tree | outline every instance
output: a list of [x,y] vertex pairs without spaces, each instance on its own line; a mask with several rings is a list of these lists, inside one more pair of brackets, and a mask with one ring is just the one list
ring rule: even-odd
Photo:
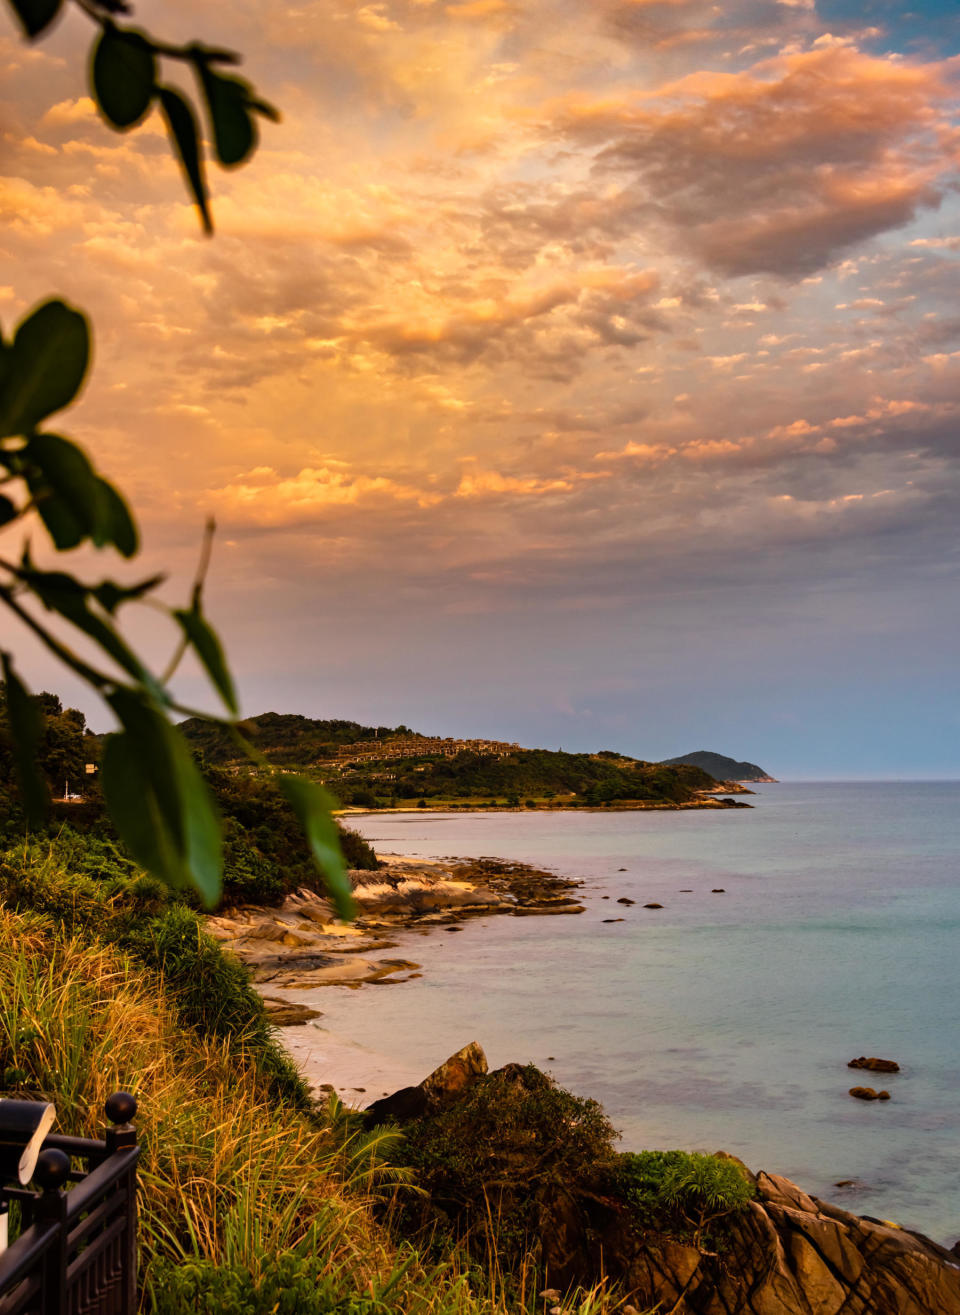
[[[203,611],[203,592],[214,531],[212,521],[205,531],[199,568],[187,607],[167,609],[154,596],[163,576],[127,585],[108,579],[85,581],[67,567],[51,571],[37,566],[28,540],[17,560],[0,555],[0,602],[76,676],[96,692],[121,728],[107,738],[100,783],[116,829],[138,863],[173,886],[193,886],[211,904],[219,892],[223,863],[221,831],[213,799],[187,743],[173,723],[174,713],[222,725],[252,758],[262,761],[243,735],[234,683],[219,637]],[[84,383],[90,358],[91,326],[83,312],[54,297],[37,307],[18,325],[11,340],[0,337],[0,529],[42,526],[59,555],[86,544],[134,559],[141,543],[135,519],[123,495],[102,475],[79,444],[46,428],[48,418],[72,404]],[[241,165],[258,146],[258,119],[280,117],[243,78],[224,71],[240,63],[235,53],[195,42],[175,47],[118,20],[130,12],[125,0],[8,0],[27,40],[39,39],[72,1],[95,25],[89,63],[91,92],[106,126],[122,133],[136,127],[158,105],[205,232],[213,231],[198,115],[187,97],[163,82],[164,61],[184,62],[194,70],[216,160],[223,166]],[[296,775],[278,774],[279,787],[299,819],[340,914],[351,916],[351,898],[329,799],[317,784]],[[41,816],[48,800],[35,760],[43,732],[43,717],[7,651],[0,652],[8,724],[24,806],[30,819]],[[119,620],[123,608],[148,601],[166,612],[177,634],[174,655],[160,672],[126,640]],[[193,649],[226,711],[218,719],[182,706],[170,691],[170,682],[183,655]],[[92,644],[96,659],[88,660],[72,646],[78,633]]]

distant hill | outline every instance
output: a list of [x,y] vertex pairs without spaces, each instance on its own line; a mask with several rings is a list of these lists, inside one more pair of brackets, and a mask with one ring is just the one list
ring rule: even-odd
[[775,782],[775,778],[769,775],[765,770],[753,763],[735,760],[727,756],[711,751],[701,750],[663,761],[663,765],[671,766],[690,765],[698,767],[719,781],[760,782]]

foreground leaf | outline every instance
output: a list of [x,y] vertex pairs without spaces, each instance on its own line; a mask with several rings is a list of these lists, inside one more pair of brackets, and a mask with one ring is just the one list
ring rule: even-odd
[[239,709],[234,683],[218,636],[197,608],[187,610],[174,610],[173,614],[183,630],[187,639],[194,649],[229,711],[237,716]]
[[28,561],[14,571],[15,576],[28,586],[46,609],[61,616],[88,636],[129,675],[161,704],[165,701],[164,693],[153,676],[123,639],[112,623],[91,609],[89,600],[95,596],[93,590],[65,572],[46,572],[33,568]]
[[210,908],[219,896],[222,871],[222,840],[214,801],[184,739],[162,714],[130,690],[117,690],[107,698],[124,729],[108,736],[101,766],[101,783],[109,811],[122,839],[138,862],[173,888],[189,887],[197,890]]
[[98,476],[101,516],[102,518],[98,536],[94,536],[94,542],[99,546],[110,543],[126,558],[134,557],[139,547],[139,534],[131,512],[125,500],[111,483]]
[[13,6],[27,35],[32,38],[38,35],[54,21],[61,7],[62,0],[12,0]]
[[86,317],[59,300],[52,300],[42,305],[20,324],[12,344],[4,353],[4,371],[0,391],[0,437],[30,433],[44,418],[68,405],[78,393],[88,366],[90,351],[90,336]]
[[209,112],[217,158],[225,166],[237,165],[247,158],[257,146],[258,132],[251,110],[251,88],[243,79],[218,75],[204,64],[200,65],[200,77]]
[[111,24],[105,28],[95,48],[91,66],[91,81],[95,99],[104,115],[112,125],[122,130],[135,126],[148,112],[156,92],[156,58],[150,43],[137,31],[119,29]]
[[200,213],[205,231],[212,234],[213,228],[208,206],[208,199],[196,121],[193,111],[186,100],[171,88],[159,87],[158,92],[163,112],[186,177]]
[[0,651],[0,665],[4,677],[7,715],[18,779],[27,819],[34,825],[44,818],[48,803],[47,788],[37,766],[39,746],[43,730],[43,719],[39,706],[34,702],[13,668],[10,654]]
[[338,829],[332,814],[332,799],[320,786],[304,777],[286,774],[278,778],[279,788],[291,805],[302,827],[314,858],[324,877],[327,889],[338,913],[345,920],[352,920],[355,910],[351,888],[340,847]]
[[24,450],[24,456],[39,472],[28,477],[28,483],[36,502],[37,509],[57,548],[63,550],[75,547],[86,537],[93,536],[101,518],[98,479],[84,452],[75,444],[54,434],[41,434],[32,437]]

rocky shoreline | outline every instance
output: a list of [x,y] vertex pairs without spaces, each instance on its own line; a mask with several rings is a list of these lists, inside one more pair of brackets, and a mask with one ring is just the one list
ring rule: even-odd
[[397,946],[393,937],[400,929],[442,927],[449,931],[468,918],[493,915],[526,916],[570,915],[584,911],[572,894],[581,883],[528,865],[491,858],[442,862],[385,855],[375,871],[356,870],[349,873],[358,912],[353,924],[339,922],[328,900],[305,888],[288,895],[278,908],[245,905],[225,910],[205,921],[208,932],[246,964],[276,1026],[293,1026],[319,1016],[317,1011],[286,1001],[275,992],[308,990],[316,987],[405,980],[418,973],[419,964],[387,954]]
[[[497,1207],[504,1205],[503,1192],[523,1190],[535,1193],[538,1242],[549,1282],[559,1288],[613,1281],[627,1293],[631,1305],[681,1315],[960,1315],[960,1242],[950,1251],[922,1234],[888,1221],[855,1214],[810,1195],[784,1176],[764,1171],[754,1173],[738,1159],[717,1151],[718,1157],[735,1163],[753,1191],[744,1209],[724,1215],[714,1245],[665,1233],[655,1223],[640,1227],[629,1205],[610,1188],[610,1179],[587,1161],[554,1178],[543,1171],[544,1146],[534,1125],[498,1160]],[[368,1126],[386,1122],[408,1126],[439,1117],[469,1145],[475,1144],[478,1103],[470,1095],[480,1091],[482,1100],[503,1102],[524,1089],[549,1089],[550,1079],[529,1066],[507,1065],[491,1075],[481,1046],[472,1041],[422,1081],[368,1105],[364,1115]]]

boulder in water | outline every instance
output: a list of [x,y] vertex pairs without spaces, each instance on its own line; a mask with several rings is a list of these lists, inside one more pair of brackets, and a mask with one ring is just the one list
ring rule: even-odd
[[867,1057],[861,1056],[848,1062],[848,1067],[876,1072],[893,1073],[900,1071],[900,1065],[895,1061],[874,1057]]

